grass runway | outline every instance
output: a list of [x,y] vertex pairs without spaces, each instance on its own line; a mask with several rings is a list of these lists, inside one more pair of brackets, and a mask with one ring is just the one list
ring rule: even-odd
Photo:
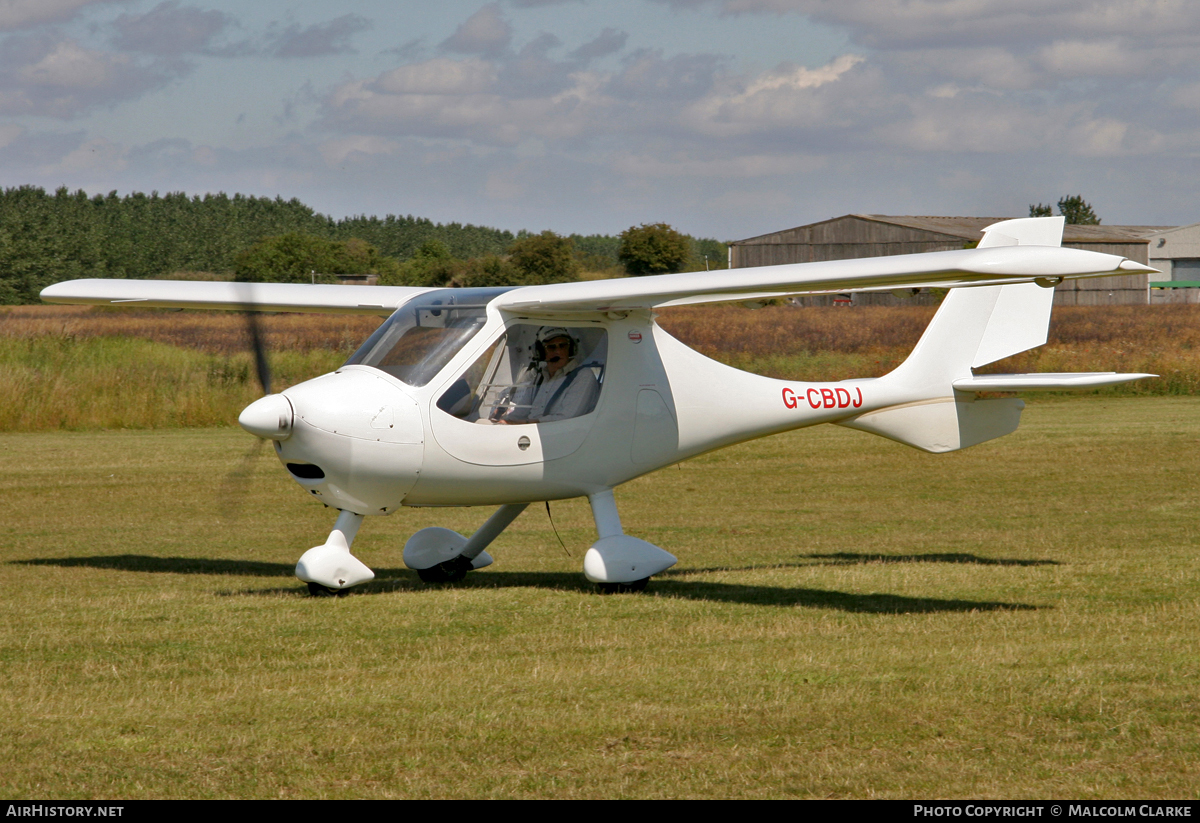
[[561,548],[541,507],[530,507],[493,546],[498,563],[455,586],[424,586],[400,562],[403,540],[423,525],[446,525],[469,534],[488,514],[476,509],[410,510],[366,521],[354,550],[379,576],[346,599],[310,599],[291,572],[300,553],[323,540],[334,518],[293,484],[266,448],[256,458],[250,437],[233,429],[0,433],[0,489],[6,504],[0,632],[0,794],[11,798],[438,797],[789,797],[1198,798],[1200,790],[1200,398],[1033,399],[1016,434],[958,453],[933,457],[869,435],[826,426],[730,448],[642,478],[616,491],[626,530],[676,553],[681,562],[639,595],[600,596],[581,577],[582,554],[594,536],[586,500],[551,504]]

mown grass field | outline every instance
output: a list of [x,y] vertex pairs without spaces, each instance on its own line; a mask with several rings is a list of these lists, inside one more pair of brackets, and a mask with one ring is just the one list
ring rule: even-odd
[[[1196,798],[1200,793],[1200,533],[1197,527],[1200,402],[1194,396],[1032,401],[1017,434],[961,452],[932,457],[862,433],[827,427],[757,441],[692,460],[617,490],[626,530],[673,551],[681,562],[641,595],[599,596],[582,579],[579,565],[594,532],[584,501],[553,504],[562,549],[541,510],[530,507],[495,544],[496,564],[456,586],[424,587],[400,562],[402,542],[417,528],[437,524],[470,532],[487,514],[477,510],[416,510],[368,520],[354,548],[379,577],[346,599],[311,599],[290,573],[299,553],[323,539],[334,518],[287,480],[271,455],[245,460],[252,439],[231,428],[0,433],[6,536],[0,556],[6,579],[0,624],[0,794],[13,798],[274,797],[919,797]],[[240,468],[252,480],[235,501],[224,479]]]
[[[1017,434],[959,453],[933,457],[863,434],[826,426],[738,446],[645,477],[617,491],[626,529],[675,553],[681,562],[641,595],[602,597],[581,578],[582,554],[595,535],[584,500],[553,504],[561,547],[542,509],[530,508],[495,544],[496,565],[453,587],[425,587],[400,562],[404,539],[428,524],[472,532],[488,512],[468,509],[414,510],[368,521],[354,547],[379,577],[347,599],[312,600],[291,573],[299,553],[324,539],[334,518],[293,485],[268,451],[232,425],[239,410],[258,395],[241,317],[216,313],[132,312],[44,306],[0,309],[0,461],[7,516],[0,565],[9,576],[0,621],[1,794],[15,798],[282,797],[1196,797],[1200,794],[1200,530],[1196,527],[1200,433],[1200,306],[1057,310],[1048,346],[993,369],[1157,371],[1163,378],[1086,399],[1033,398]],[[706,309],[666,312],[664,326],[708,355],[773,376],[824,380],[883,373],[901,361],[927,321],[931,309]],[[285,315],[263,318],[278,388],[336,368],[378,320]]]

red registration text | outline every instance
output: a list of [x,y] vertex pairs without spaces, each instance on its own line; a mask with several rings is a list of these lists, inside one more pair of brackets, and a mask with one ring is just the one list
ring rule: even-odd
[[856,387],[853,391],[843,388],[810,388],[801,395],[797,395],[791,388],[782,388],[782,397],[785,407],[791,409],[797,408],[802,397],[812,409],[855,408],[861,407],[863,400],[861,388]]

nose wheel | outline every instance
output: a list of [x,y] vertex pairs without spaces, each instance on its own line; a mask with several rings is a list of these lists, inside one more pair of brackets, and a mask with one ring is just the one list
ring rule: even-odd
[[346,597],[349,593],[349,589],[337,589],[310,582],[307,586],[309,593],[312,597]]
[[644,591],[648,584],[651,578],[647,577],[641,579],[625,583],[607,583],[605,582],[597,583],[597,587],[599,592],[606,595],[611,594],[634,593]]

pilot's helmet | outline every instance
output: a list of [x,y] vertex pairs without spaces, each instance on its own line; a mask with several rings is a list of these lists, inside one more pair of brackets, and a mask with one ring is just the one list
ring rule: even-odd
[[567,329],[563,327],[545,327],[540,328],[536,337],[536,352],[539,360],[546,360],[545,342],[564,336],[570,341],[569,350],[569,357],[576,356],[579,346],[579,340]]

